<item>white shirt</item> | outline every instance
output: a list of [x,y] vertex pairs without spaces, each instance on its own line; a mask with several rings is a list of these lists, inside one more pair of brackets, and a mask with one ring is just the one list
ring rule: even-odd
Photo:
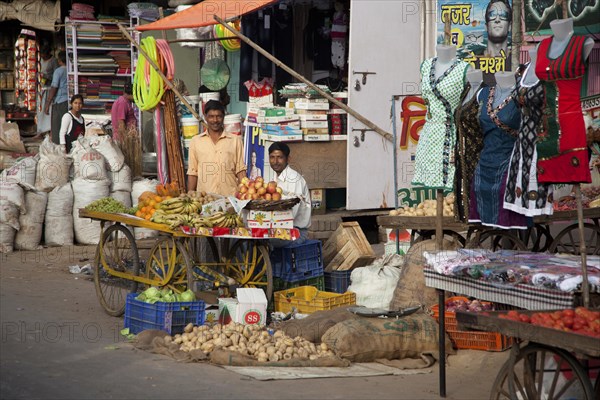
[[73,122],[74,117],[79,123],[84,123],[83,116],[76,117],[69,111],[63,115],[61,122],[59,134],[59,143],[62,145],[66,144],[66,140],[65,138],[66,134],[70,132],[72,128]]
[[276,179],[278,186],[282,188],[283,192],[282,198],[300,197],[301,201],[291,209],[294,217],[294,225],[296,228],[303,229],[310,227],[311,223],[311,204],[310,193],[305,180],[298,172],[294,170],[288,165]]

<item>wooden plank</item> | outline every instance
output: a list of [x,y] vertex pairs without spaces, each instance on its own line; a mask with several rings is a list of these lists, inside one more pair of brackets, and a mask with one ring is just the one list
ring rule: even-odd
[[367,255],[374,255],[374,252],[371,245],[368,241],[364,233],[360,227],[359,225],[358,225],[354,227],[352,231],[361,247],[362,254]]
[[347,154],[347,145],[346,141],[333,141],[329,142],[309,142],[287,143],[290,148],[290,166],[301,174],[305,179],[309,188],[319,188],[323,189],[342,188],[347,188],[346,176],[347,170],[346,164]]
[[[436,217],[432,216],[426,217],[422,216],[407,217],[409,216],[391,216],[381,216],[377,217],[377,223],[383,227],[395,229],[409,229],[430,230],[434,230],[436,226]],[[459,231],[463,231],[468,229],[468,224],[456,220],[452,217],[444,217],[442,220],[442,225],[443,229]]]
[[341,225],[333,234],[325,244],[323,248],[323,254],[324,264],[327,265],[335,256],[340,248],[349,240],[347,234]]

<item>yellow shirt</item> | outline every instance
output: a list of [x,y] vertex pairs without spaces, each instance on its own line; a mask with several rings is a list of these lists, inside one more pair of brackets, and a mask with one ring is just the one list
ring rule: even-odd
[[237,189],[237,173],[246,170],[246,166],[243,159],[243,144],[240,137],[224,132],[215,144],[206,131],[201,134],[194,137],[190,142],[188,169],[187,174],[196,176],[198,177],[196,190],[219,194],[227,196],[234,195]]

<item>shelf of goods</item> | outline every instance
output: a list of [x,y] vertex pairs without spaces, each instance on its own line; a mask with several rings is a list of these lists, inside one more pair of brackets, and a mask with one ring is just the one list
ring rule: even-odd
[[129,28],[136,25],[138,19],[124,20],[98,21],[79,21],[66,19],[66,40],[68,83],[68,95],[81,94],[84,98],[84,106],[82,111],[84,115],[98,115],[100,120],[109,119],[112,105],[123,92],[123,88],[126,82],[132,82],[134,72],[133,68],[137,60],[137,52],[135,48],[119,29],[117,23]]
[[16,103],[14,94],[15,88],[14,61],[15,49],[11,45],[15,43],[8,35],[0,41],[0,107],[3,108],[8,104],[12,103]]

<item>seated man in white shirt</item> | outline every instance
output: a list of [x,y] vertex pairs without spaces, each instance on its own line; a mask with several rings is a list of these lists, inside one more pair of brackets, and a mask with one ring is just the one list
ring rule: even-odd
[[[281,142],[275,142],[268,148],[270,166],[275,172],[277,185],[283,189],[283,198],[287,198],[296,197],[300,198],[300,203],[294,206],[292,210],[294,219],[294,227],[299,229],[301,237],[292,243],[297,244],[305,242],[308,238],[308,229],[311,223],[311,204],[310,193],[305,180],[299,173],[291,168],[288,164],[290,152],[289,146]],[[290,244],[290,241],[282,241],[274,240],[273,246],[280,247]]]

